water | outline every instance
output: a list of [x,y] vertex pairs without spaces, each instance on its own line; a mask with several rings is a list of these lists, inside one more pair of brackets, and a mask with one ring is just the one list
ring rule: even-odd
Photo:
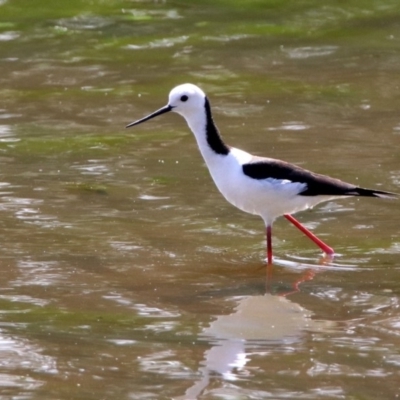
[[399,266],[400,238],[399,202],[370,199],[329,202],[297,217],[338,252],[333,260],[321,258],[319,250],[283,219],[274,224],[275,265],[272,271],[266,271],[262,220],[239,212],[224,201],[213,185],[186,124],[178,115],[167,115],[127,131],[123,126],[164,105],[171,87],[189,81],[202,87],[210,98],[218,126],[228,143],[256,154],[280,158],[367,187],[400,192],[398,91],[400,57],[398,20],[400,9],[397,1],[301,2],[206,2],[68,1],[62,7],[40,0],[0,1],[0,214],[1,262],[0,295],[0,398],[5,399],[362,399],[393,399],[399,396],[400,355]]

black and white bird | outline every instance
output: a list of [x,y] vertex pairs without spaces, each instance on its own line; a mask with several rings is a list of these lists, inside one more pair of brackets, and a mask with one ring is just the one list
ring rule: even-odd
[[172,111],[177,113],[184,117],[195,137],[199,148],[215,184],[226,200],[241,210],[251,214],[259,215],[263,220],[266,227],[267,249],[267,263],[272,264],[272,224],[277,217],[283,216],[292,223],[319,246],[323,252],[329,255],[334,255],[334,250],[319,239],[311,232],[297,221],[291,214],[311,208],[321,202],[352,196],[358,196],[388,198],[395,198],[396,194],[383,191],[366,189],[323,175],[314,173],[295,165],[276,159],[256,156],[225,144],[213,120],[210,103],[204,92],[198,87],[192,84],[183,84],[176,87],[170,92],[168,104],[148,116],[131,123],[127,127],[132,127],[162,114]]

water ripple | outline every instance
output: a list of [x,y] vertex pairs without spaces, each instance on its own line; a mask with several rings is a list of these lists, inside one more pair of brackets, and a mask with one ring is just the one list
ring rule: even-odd
[[186,42],[188,38],[188,36],[178,36],[180,37],[166,38],[165,38],[149,42],[148,43],[139,45],[140,44],[130,44],[126,46],[125,45],[125,49],[134,50],[151,49],[158,48],[164,48],[173,47],[174,45]]
[[108,26],[114,23],[114,19],[97,16],[89,15],[78,15],[80,16],[75,16],[71,18],[60,19],[56,22],[58,27],[63,27],[68,29],[77,30],[89,30],[100,29]]
[[338,46],[323,46],[317,47],[319,46],[313,47],[309,46],[293,48],[287,48],[282,46],[281,49],[289,58],[296,59],[303,59],[313,57],[318,57],[330,55],[337,51]]
[[[42,350],[37,346],[30,343],[27,340],[9,336],[0,331],[0,366],[2,369],[0,376],[0,387],[15,388],[19,388],[25,390],[33,390],[38,388],[43,385],[42,381],[26,375],[28,370],[35,373],[57,374],[58,370],[56,360],[52,357],[42,354]],[[10,369],[10,373],[5,372]]]
[[11,31],[7,32],[2,32],[0,35],[0,41],[9,41],[17,39],[19,36],[20,38],[20,33],[18,32]]
[[156,352],[144,357],[139,357],[139,362],[140,366],[143,371],[177,377],[188,377],[191,375],[191,371],[180,361],[176,360],[177,356],[172,350],[165,350],[167,351]]
[[49,286],[54,285],[58,283],[67,279],[63,269],[58,264],[58,262],[53,261],[43,262],[34,261],[28,260],[30,261],[18,261],[17,265],[21,274],[21,276],[15,280],[9,283],[14,287],[23,286],[30,286],[34,285],[45,286]]
[[15,138],[15,134],[13,131],[11,126],[7,125],[0,125],[0,142],[7,143],[20,141],[20,139],[16,137]]

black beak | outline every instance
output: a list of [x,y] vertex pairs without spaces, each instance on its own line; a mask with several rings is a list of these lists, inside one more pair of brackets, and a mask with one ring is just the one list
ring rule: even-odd
[[133,122],[127,125],[126,128],[128,128],[134,126],[151,119],[155,117],[171,111],[173,107],[169,105],[167,105],[163,107],[149,115],[143,118]]

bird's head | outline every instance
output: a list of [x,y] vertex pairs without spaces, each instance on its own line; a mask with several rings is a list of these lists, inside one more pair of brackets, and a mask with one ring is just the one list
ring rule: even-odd
[[181,115],[186,119],[201,112],[204,108],[206,95],[200,88],[195,85],[188,83],[177,86],[170,91],[169,100],[167,105],[147,116],[139,120],[133,122],[126,126],[127,128],[134,126],[151,119],[159,115],[172,111]]

